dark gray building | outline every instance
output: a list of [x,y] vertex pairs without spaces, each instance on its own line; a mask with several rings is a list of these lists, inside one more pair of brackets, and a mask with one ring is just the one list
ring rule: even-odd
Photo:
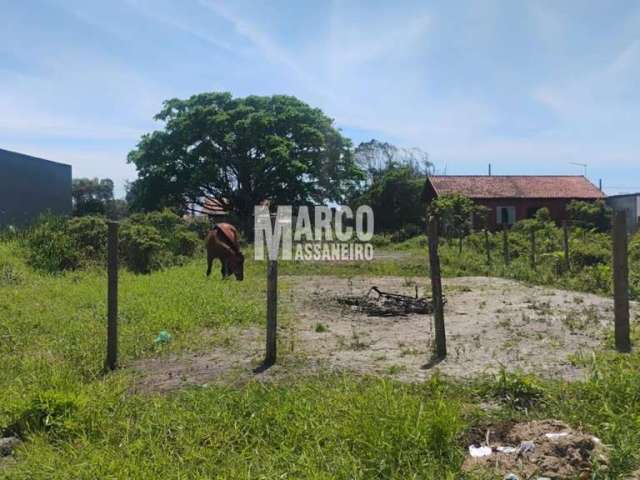
[[26,225],[43,213],[50,212],[55,214],[66,215],[71,214],[72,202],[72,171],[71,166],[1,149],[0,150],[0,229],[10,225],[21,226]]
[[606,197],[606,204],[611,207],[615,211],[625,211],[627,218],[627,227],[630,232],[638,231],[640,219],[640,193],[634,193],[632,194],[624,194]]

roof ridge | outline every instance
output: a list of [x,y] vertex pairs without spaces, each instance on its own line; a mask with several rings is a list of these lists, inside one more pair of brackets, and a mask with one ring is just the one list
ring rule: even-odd
[[476,175],[470,174],[452,175],[446,174],[448,175],[428,175],[428,177],[466,177],[470,178],[472,177],[476,178],[481,177],[485,178],[506,177],[535,177],[539,178],[548,177],[555,177],[584,178],[588,180],[584,175],[570,175],[560,174],[538,175],[518,175],[514,174],[504,175]]
[[431,184],[437,195],[447,192],[457,192],[472,198],[588,198],[595,199],[604,197],[603,193],[587,178],[583,175],[480,175],[444,175],[428,177],[427,182]]
[[0,148],[0,153],[6,153],[19,156],[24,159],[41,161],[42,162],[47,162],[55,164],[64,166],[71,167],[71,165],[66,163],[61,162],[47,159],[28,154]]

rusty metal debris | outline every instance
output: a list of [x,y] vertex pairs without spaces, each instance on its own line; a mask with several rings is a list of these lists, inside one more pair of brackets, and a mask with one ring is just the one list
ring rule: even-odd
[[363,296],[345,296],[335,297],[338,304],[350,306],[353,309],[365,313],[369,316],[405,316],[412,313],[423,314],[429,314],[433,313],[433,303],[430,298],[418,297],[416,288],[416,297],[381,291],[378,287],[374,286],[369,289],[367,294]]

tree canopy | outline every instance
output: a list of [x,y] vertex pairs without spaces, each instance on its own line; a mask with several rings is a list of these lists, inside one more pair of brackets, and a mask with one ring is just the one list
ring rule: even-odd
[[74,216],[99,215],[105,215],[111,218],[119,219],[125,216],[127,212],[127,208],[126,203],[122,200],[114,199],[114,184],[112,180],[108,178],[101,179],[95,178],[75,178],[72,182],[72,192],[73,212]]
[[241,216],[252,215],[254,206],[266,200],[279,204],[301,205],[344,201],[358,186],[364,175],[354,161],[350,141],[335,128],[332,120],[317,108],[313,108],[294,97],[281,95],[235,98],[229,93],[212,92],[195,95],[185,100],[173,99],[166,101],[162,110],[154,119],[164,122],[163,129],[144,135],[127,159],[137,167],[138,179],[131,185],[129,196],[135,209],[153,210],[163,207],[183,208],[188,203],[201,205],[204,198],[216,199],[227,204],[232,211]]
[[369,140],[371,141],[362,142],[356,147],[354,152],[356,162],[360,168],[366,172],[368,176],[369,183],[372,183],[376,177],[384,174],[389,167],[400,166],[404,165],[408,167],[419,176],[425,176],[432,172],[434,167],[430,161],[428,153],[416,147],[410,148],[398,147],[392,144],[374,139]]
[[473,215],[477,215],[481,218],[485,217],[487,213],[485,208],[476,204],[469,198],[457,193],[453,193],[440,196],[432,201],[429,207],[429,213],[435,215],[440,219],[442,226],[444,235],[448,237],[455,237],[460,238],[469,234],[471,230]]
[[424,229],[424,209],[421,197],[425,179],[411,165],[402,165],[392,162],[373,177],[372,184],[354,201],[356,205],[369,205],[373,210],[375,218],[375,226],[376,232],[392,232],[404,228],[409,228],[418,232]]

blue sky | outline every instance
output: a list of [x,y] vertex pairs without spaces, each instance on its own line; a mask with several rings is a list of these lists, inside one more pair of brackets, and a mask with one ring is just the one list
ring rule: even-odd
[[608,194],[640,190],[640,1],[462,1],[418,2],[280,1],[259,2],[200,0],[23,1],[0,0],[0,147],[73,164],[75,176],[113,177],[121,195],[125,179],[135,179],[135,171],[125,158],[142,134],[160,127],[152,118],[165,99],[206,91],[227,90],[236,95],[283,93],[293,95],[325,111],[354,143],[374,137],[406,147],[419,147],[428,151],[438,170],[453,174],[484,174],[490,162],[495,174],[581,174],[583,169],[570,162],[588,163],[588,177],[595,182],[601,177]]

